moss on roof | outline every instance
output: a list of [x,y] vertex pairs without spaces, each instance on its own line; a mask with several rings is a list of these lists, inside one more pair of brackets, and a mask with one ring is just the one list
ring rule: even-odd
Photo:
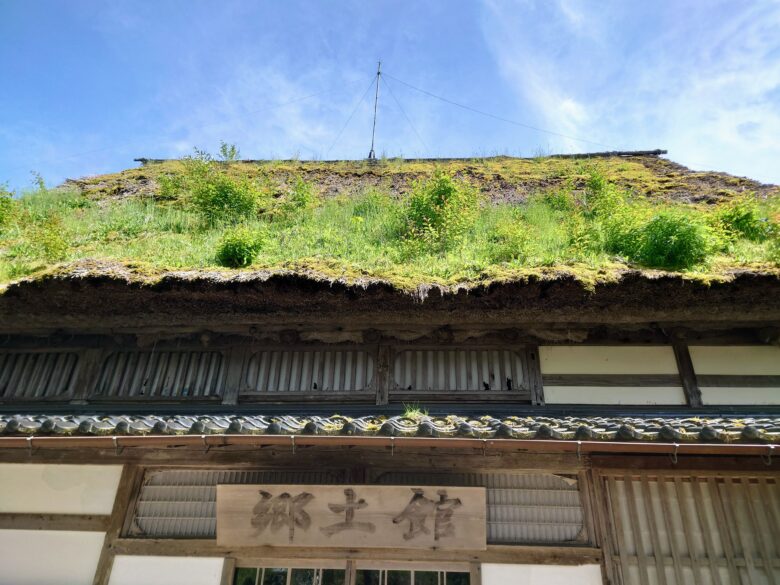
[[[580,206],[594,172],[626,197],[641,200],[648,214],[671,208],[692,216],[711,213],[715,207],[748,197],[760,207],[765,222],[780,222],[780,187],[720,173],[696,172],[656,156],[609,156],[590,159],[548,158],[523,159],[501,157],[450,160],[310,161],[266,161],[213,163],[219,174],[268,189],[271,204],[285,203],[297,181],[309,186],[316,200],[301,205],[306,210],[282,213],[275,207],[263,217],[248,219],[249,228],[263,234],[260,254],[246,269],[228,270],[217,266],[216,251],[227,226],[203,224],[186,192],[165,189],[166,181],[187,171],[183,161],[158,161],[117,173],[68,181],[58,189],[22,196],[12,217],[0,229],[0,292],[19,279],[79,278],[86,266],[115,267],[101,275],[107,278],[121,266],[119,280],[153,284],[171,277],[198,278],[242,281],[263,274],[299,274],[309,278],[354,284],[381,283],[417,294],[428,285],[452,290],[532,279],[574,278],[588,287],[619,280],[627,270],[639,270],[652,279],[665,272],[637,264],[623,253],[592,248],[588,234],[577,232],[582,210],[558,209],[560,193]],[[427,251],[389,243],[399,239],[396,212],[374,215],[374,206],[393,200],[399,209],[418,183],[432,176],[437,170],[479,191],[483,210],[457,246]],[[739,271],[780,276],[780,269],[771,249],[773,242],[734,238],[721,250],[681,272],[684,278],[704,282],[728,280]]]
[[[401,195],[408,193],[414,181],[428,176],[436,169],[441,169],[457,177],[472,180],[490,200],[518,202],[539,191],[564,187],[583,189],[590,169],[597,166],[607,179],[620,187],[641,195],[667,198],[691,203],[702,202],[712,203],[749,191],[764,197],[780,195],[780,186],[763,184],[750,179],[717,172],[697,172],[666,159],[655,156],[608,156],[589,159],[552,157],[526,158],[498,157],[463,159],[420,160],[408,159],[382,159],[375,162],[363,161],[243,161],[222,163],[227,173],[252,178],[268,175],[284,183],[298,176],[317,185],[324,197],[356,193],[369,187],[383,188]],[[178,160],[156,161],[117,173],[71,180],[65,184],[77,187],[88,197],[99,199],[135,196],[153,196],[159,192],[159,176],[181,172],[183,164]]]

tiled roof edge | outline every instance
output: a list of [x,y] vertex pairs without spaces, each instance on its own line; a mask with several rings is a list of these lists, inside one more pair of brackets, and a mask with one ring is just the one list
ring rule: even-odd
[[666,417],[650,418],[589,416],[585,417],[507,416],[499,418],[488,415],[477,417],[455,415],[443,416],[414,415],[349,417],[339,415],[327,416],[255,415],[76,415],[0,415],[0,436],[47,436],[52,437],[125,435],[132,436],[221,435],[287,435],[383,437],[405,437],[546,440],[574,441],[745,444],[780,444],[780,416],[740,418],[736,417]]

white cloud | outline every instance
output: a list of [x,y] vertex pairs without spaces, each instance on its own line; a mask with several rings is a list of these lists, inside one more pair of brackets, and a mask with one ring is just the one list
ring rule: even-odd
[[[487,2],[483,32],[500,70],[521,98],[531,105],[549,130],[592,139],[619,148],[667,147],[672,158],[695,168],[710,168],[780,183],[780,37],[780,4],[769,2],[725,5],[678,2],[652,5],[655,13],[641,15],[621,4],[590,4],[590,10],[563,0],[553,9],[546,3],[521,4],[491,0]],[[592,150],[591,145],[547,137],[558,148]],[[604,31],[599,35],[582,36],[582,29]]]

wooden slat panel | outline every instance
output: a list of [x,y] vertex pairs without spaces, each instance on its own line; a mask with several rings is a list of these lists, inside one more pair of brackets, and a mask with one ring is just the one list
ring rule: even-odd
[[730,578],[732,583],[740,583],[739,571],[736,565],[736,560],[731,531],[727,522],[725,514],[724,507],[718,482],[715,478],[711,477],[707,479],[710,493],[716,517],[718,532],[722,541]]
[[622,520],[622,514],[620,510],[620,504],[617,487],[617,483],[615,477],[608,477],[608,491],[614,523],[613,524],[613,531],[616,537],[623,582],[626,583],[630,575],[628,567],[627,553],[624,532],[624,520]]
[[772,567],[772,556],[768,548],[767,543],[770,537],[763,530],[762,526],[759,522],[756,514],[750,487],[751,487],[749,479],[743,477],[741,484],[744,491],[745,499],[748,512],[748,517],[753,528],[752,532],[759,545],[759,550],[761,555],[763,568],[770,585],[775,585],[776,581],[775,576],[775,572]]
[[780,557],[780,510],[777,509],[780,505],[780,498],[778,495],[778,486],[776,481],[769,483],[765,477],[758,478],[759,490],[761,494],[761,498],[765,505],[764,512],[772,534],[771,542],[774,542],[774,553],[776,557]]
[[403,348],[396,352],[392,370],[394,375],[393,392],[442,393],[473,393],[486,395],[504,393],[513,395],[517,398],[531,398],[530,380],[527,374],[526,352],[523,350],[491,348]]
[[637,500],[634,494],[633,486],[633,482],[630,476],[624,476],[624,486],[629,514],[630,527],[634,538],[634,543],[639,564],[639,574],[642,585],[650,585],[648,577],[648,561],[646,556],[641,527],[639,521],[639,516]]
[[[613,471],[602,470],[598,486],[604,486],[607,517],[607,533],[612,540],[604,546],[607,573],[613,582],[622,584],[645,583],[645,574],[652,585],[694,583],[698,585],[764,584],[777,585],[780,580],[780,549],[777,545],[779,496],[776,477],[758,471],[754,476],[732,472],[704,471],[696,477],[684,470],[631,472],[617,469]],[[660,507],[652,501],[656,484]],[[641,533],[648,528],[652,549],[648,548],[648,537]],[[625,499],[619,490],[625,488]]]
[[713,543],[712,532],[704,507],[703,495],[700,483],[697,478],[692,478],[691,483],[692,494],[698,519],[698,523],[701,528],[705,545],[705,549],[709,563],[711,580],[717,585],[721,585],[720,573],[717,564],[718,556]]
[[374,376],[374,355],[366,350],[343,347],[330,348],[275,350],[263,350],[252,354],[243,372],[242,396],[249,398],[263,396],[281,399],[290,394],[307,394],[313,397],[326,398],[332,394],[348,395],[373,392]]
[[682,481],[680,477],[674,477],[674,483],[675,489],[674,491],[678,506],[681,516],[684,535],[689,557],[692,563],[694,578],[696,585],[702,585],[701,569],[691,531],[691,519],[689,516],[687,507],[685,503],[684,493],[682,487]]
[[114,399],[172,400],[181,398],[196,399],[216,398],[222,393],[225,360],[220,352],[193,351],[160,351],[141,351],[116,352],[109,354],[103,363],[98,379],[89,398],[93,400]]
[[738,508],[738,496],[734,488],[731,478],[725,478],[723,484],[724,490],[728,497],[729,504],[726,508],[729,520],[731,533],[735,535],[735,540],[744,558],[747,569],[748,585],[758,585],[760,582],[757,576],[750,549],[749,544],[740,529],[739,522],[741,514]]
[[648,525],[649,525],[654,558],[657,572],[657,583],[664,585],[667,583],[664,564],[662,556],[662,549],[656,523],[656,515],[652,503],[652,496],[647,476],[644,473],[641,477],[641,486]]
[[666,477],[659,477],[657,482],[665,529],[674,567],[676,585],[683,585],[684,581],[682,571],[682,567],[676,535],[672,519],[672,515],[669,498],[666,487],[667,481]]
[[79,357],[75,352],[58,352],[54,351],[28,352],[9,351],[0,353],[0,399],[7,400],[64,399],[71,397],[73,380],[76,374]]

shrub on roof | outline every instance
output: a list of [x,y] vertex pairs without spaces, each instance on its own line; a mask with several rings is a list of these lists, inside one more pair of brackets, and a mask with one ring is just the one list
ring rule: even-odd
[[531,237],[528,224],[521,217],[500,219],[497,223],[488,237],[487,257],[492,263],[522,261],[526,259],[529,253]]
[[29,239],[34,254],[50,262],[54,262],[62,260],[65,258],[69,249],[69,244],[64,235],[64,229],[62,218],[58,215],[52,215],[43,221],[33,225],[29,233]]
[[316,199],[315,193],[312,184],[297,176],[290,187],[281,193],[274,207],[275,213],[283,218],[289,218],[297,213],[310,209],[314,206]]
[[11,193],[2,185],[0,185],[0,231],[2,231],[4,226],[10,222],[14,214],[16,205]]
[[649,210],[646,206],[630,200],[627,194],[618,189],[616,185],[610,184],[598,171],[591,171],[586,185],[585,202],[585,217],[593,221],[605,250],[611,253],[620,255],[627,258],[637,258],[642,244],[642,228],[648,218]]
[[251,265],[257,256],[262,247],[264,240],[264,233],[244,226],[239,226],[226,231],[223,235],[218,244],[216,256],[217,262],[222,266],[233,268],[245,267]]
[[215,224],[222,222],[235,222],[256,216],[258,208],[258,193],[250,181],[244,178],[233,178],[218,172],[208,174],[204,179],[193,184],[190,196],[192,204],[208,223]]
[[750,194],[736,198],[721,206],[716,214],[716,218],[726,233],[731,239],[744,238],[750,241],[757,242],[764,241],[768,235],[769,222],[762,212],[754,196]]
[[176,199],[180,196],[184,196],[189,205],[201,215],[208,224],[235,223],[256,216],[262,194],[255,184],[245,176],[236,177],[229,175],[224,166],[214,161],[207,152],[196,150],[195,155],[182,159],[183,172],[159,177],[158,181],[160,185],[159,196],[164,199]]
[[704,222],[691,214],[668,208],[657,213],[640,229],[641,243],[638,252],[632,259],[636,260],[647,266],[672,270],[689,269],[705,260],[712,248],[712,240]]
[[566,223],[566,229],[568,236],[568,244],[573,260],[581,260],[599,252],[601,249],[601,235],[597,225],[592,222],[587,220],[584,213],[576,210],[568,216]]
[[444,250],[460,243],[467,229],[474,223],[479,207],[479,196],[477,190],[471,185],[463,181],[456,181],[452,176],[441,170],[437,170],[431,178],[415,183],[407,203],[403,233],[405,239],[420,243],[433,250]]
[[577,208],[577,202],[570,188],[563,188],[559,189],[546,191],[542,194],[541,198],[546,205],[552,210],[564,213],[573,213]]

